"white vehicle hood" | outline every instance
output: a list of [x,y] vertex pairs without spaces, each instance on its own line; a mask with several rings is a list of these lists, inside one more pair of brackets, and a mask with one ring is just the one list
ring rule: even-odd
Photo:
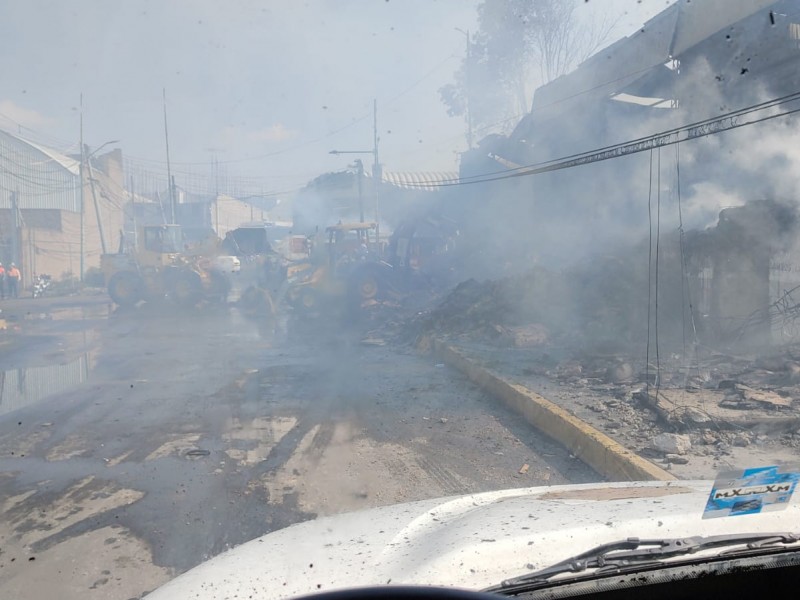
[[148,600],[248,598],[268,599],[285,598],[322,591],[382,584],[418,584],[480,589],[549,565],[600,544],[632,537],[652,539],[724,534],[796,530],[800,519],[800,507],[794,498],[782,511],[708,519],[702,518],[713,482],[668,482],[614,483],[516,489],[397,505],[319,519],[291,526],[244,544],[218,556],[180,576],[148,596]]

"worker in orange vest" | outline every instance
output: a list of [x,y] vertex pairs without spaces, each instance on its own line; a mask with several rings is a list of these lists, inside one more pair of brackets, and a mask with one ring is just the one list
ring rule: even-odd
[[5,299],[5,275],[6,275],[4,266],[0,262],[0,299]]
[[21,278],[21,274],[15,263],[11,263],[10,267],[7,272],[6,277],[8,281],[8,289],[9,297],[19,298],[19,286]]

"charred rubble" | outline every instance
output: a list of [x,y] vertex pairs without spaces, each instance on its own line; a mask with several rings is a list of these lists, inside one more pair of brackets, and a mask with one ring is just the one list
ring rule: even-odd
[[717,224],[704,230],[664,235],[660,250],[658,338],[656,334],[654,269],[647,264],[647,240],[626,254],[599,257],[558,272],[539,267],[500,280],[467,280],[458,285],[434,307],[409,319],[404,326],[416,336],[435,336],[474,350],[487,364],[507,368],[522,376],[541,377],[567,389],[595,392],[613,399],[598,412],[608,410],[620,427],[639,427],[646,440],[660,432],[690,432],[726,444],[744,444],[769,431],[793,432],[800,424],[800,337],[786,335],[786,323],[800,318],[800,292],[776,294],[776,257],[790,255],[797,231],[797,212],[793,204],[769,200],[721,210]]

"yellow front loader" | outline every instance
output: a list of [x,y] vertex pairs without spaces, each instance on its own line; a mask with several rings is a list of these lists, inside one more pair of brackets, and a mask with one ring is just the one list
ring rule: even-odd
[[215,267],[212,244],[191,248],[185,243],[179,225],[141,226],[134,249],[113,254],[106,254],[101,257],[101,265],[110,298],[120,306],[132,306],[141,301],[150,301],[168,298],[183,306],[194,306],[202,300],[225,301],[231,288],[227,273]]

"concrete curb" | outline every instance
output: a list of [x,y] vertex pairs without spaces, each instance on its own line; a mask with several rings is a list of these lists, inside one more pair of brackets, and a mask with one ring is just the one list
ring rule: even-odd
[[435,355],[446,364],[458,370],[488,393],[501,400],[505,405],[521,414],[530,424],[566,448],[595,471],[612,481],[669,481],[677,479],[674,475],[627,449],[611,438],[540,395],[521,385],[510,383],[489,370],[476,364],[455,348],[438,340],[432,340],[432,348]]

